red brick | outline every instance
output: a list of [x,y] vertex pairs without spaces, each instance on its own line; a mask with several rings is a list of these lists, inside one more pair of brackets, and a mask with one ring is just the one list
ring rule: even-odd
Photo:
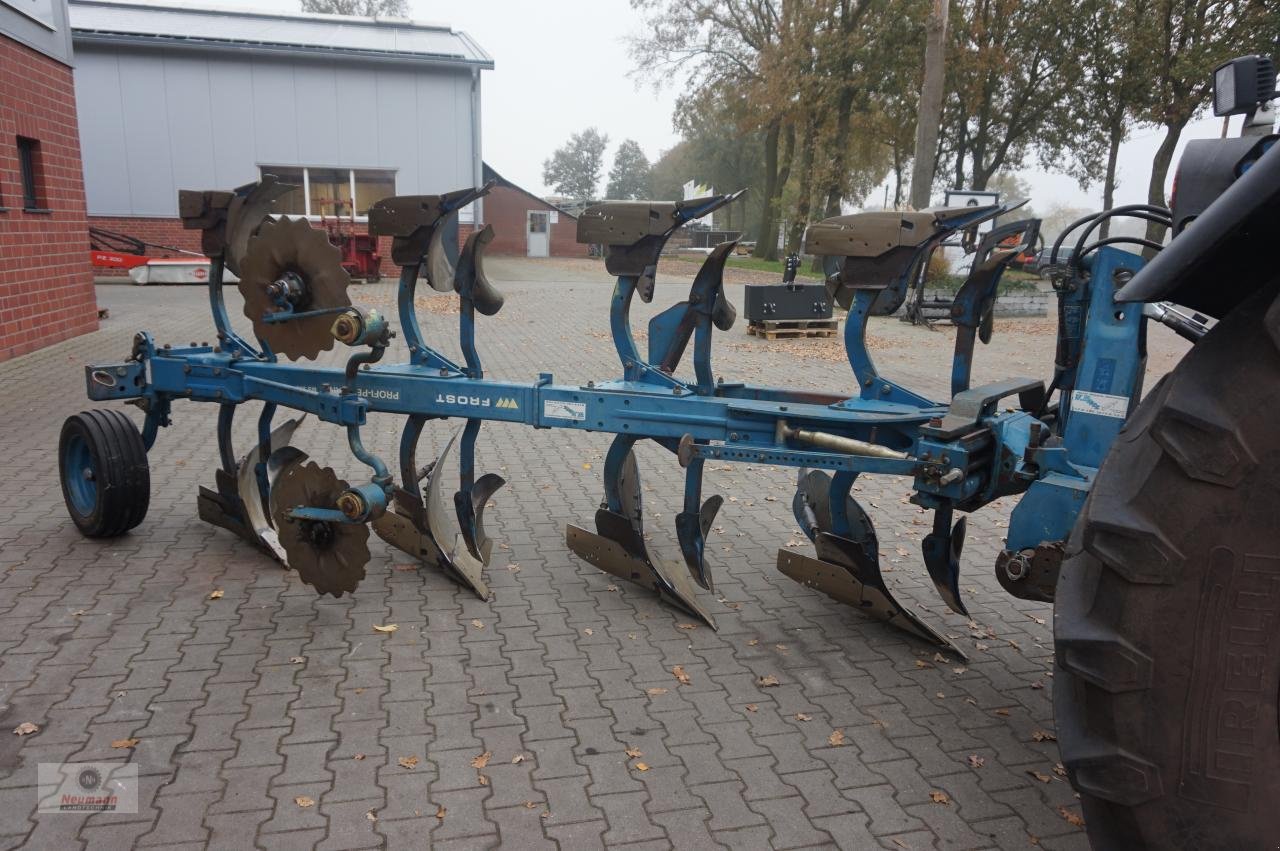
[[[9,209],[0,213],[0,305],[4,306],[0,328],[0,362],[97,328],[97,310],[88,251],[87,221],[71,68],[0,35],[0,190],[0,205]],[[39,142],[42,202],[53,211],[49,214],[22,211],[22,185],[16,142],[18,134]]]

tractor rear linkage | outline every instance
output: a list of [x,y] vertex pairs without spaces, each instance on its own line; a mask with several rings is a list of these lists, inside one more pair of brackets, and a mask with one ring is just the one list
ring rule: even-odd
[[[737,199],[736,193],[674,203],[606,202],[588,209],[578,223],[578,240],[606,246],[606,267],[617,278],[610,315],[613,342],[624,372],[618,380],[565,385],[543,372],[532,384],[485,378],[476,342],[476,314],[494,315],[504,300],[484,275],[484,249],[494,235],[490,226],[472,232],[453,267],[445,243],[448,221],[489,186],[442,195],[387,198],[369,210],[369,232],[393,239],[392,257],[399,267],[398,320],[411,356],[407,364],[381,364],[392,334],[383,315],[351,305],[338,250],[305,221],[269,216],[274,202],[291,188],[269,177],[231,192],[181,192],[180,207],[185,227],[202,230],[203,250],[212,258],[209,292],[218,345],[162,346],[140,332],[126,362],[87,366],[88,395],[95,401],[128,400],[147,414],[140,441],[149,451],[177,399],[217,403],[220,461],[215,490],[201,489],[198,512],[297,570],[319,592],[342,596],[364,578],[369,525],[386,541],[487,597],[483,571],[493,546],[483,524],[484,507],[505,481],[497,474],[475,475],[474,447],[485,420],[614,434],[604,465],[605,493],[592,530],[569,525],[568,547],[598,568],[646,587],[714,626],[696,590],[714,587],[704,548],[722,497],[701,495],[706,460],[799,467],[793,514],[816,548],[816,557],[783,548],[776,566],[793,579],[959,654],[958,647],[896,600],[881,572],[875,526],[850,490],[861,473],[913,478],[913,502],[934,512],[932,532],[922,541],[925,567],[947,606],[966,615],[957,580],[967,521],[952,518],[1007,495],[1026,492],[1013,514],[996,573],[1008,591],[1028,599],[1049,600],[1067,536],[1103,457],[1137,394],[1142,367],[1140,311],[1116,311],[1113,291],[1141,267],[1140,257],[1107,246],[1089,254],[1079,274],[1062,284],[1057,363],[1052,385],[1020,377],[973,388],[970,379],[976,340],[989,341],[996,288],[1007,262],[1035,239],[1039,222],[1027,220],[992,228],[977,244],[973,265],[951,308],[956,337],[949,403],[933,401],[879,375],[865,344],[868,319],[896,310],[937,244],[1011,210],[1011,206],[865,213],[833,218],[808,228],[805,251],[825,258],[828,292],[848,312],[844,342],[859,391],[853,396],[748,385],[715,379],[711,364],[712,329],[728,330],[737,316],[721,285],[730,242],[710,253],[685,299],[650,320],[647,356],[638,351],[628,316],[633,297],[652,300],[658,257],[673,231]],[[653,556],[646,543],[634,444],[647,438],[673,452],[685,471],[684,503],[675,525],[684,565]],[[299,419],[273,424],[282,406],[346,428],[351,452],[372,471],[367,483],[350,485],[288,444]],[[415,313],[418,279],[460,297],[460,366],[429,345]],[[405,415],[397,476],[361,442],[361,428],[370,412]],[[419,467],[415,449],[428,419],[463,419],[438,461]],[[237,273],[257,345],[233,331],[222,297],[225,269]],[[239,460],[230,441],[237,405],[261,400],[256,446]],[[343,369],[283,363],[279,358],[313,358],[340,342],[354,349]],[[441,493],[446,457],[457,448],[459,479],[450,512]],[[63,455],[63,479],[95,480],[87,455]],[[679,363],[692,341],[693,378],[677,377]]]

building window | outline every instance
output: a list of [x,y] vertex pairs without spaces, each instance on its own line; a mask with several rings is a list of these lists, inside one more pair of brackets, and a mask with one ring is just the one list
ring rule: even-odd
[[42,183],[40,150],[38,141],[24,137],[17,137],[17,142],[23,194],[23,206],[25,210],[40,210],[44,207],[41,196]]
[[353,200],[356,218],[364,220],[367,216],[369,207],[378,201],[395,194],[395,171],[386,169],[355,169],[324,167],[260,166],[261,175],[273,174],[282,182],[297,185],[299,189],[280,199],[276,206],[277,211],[286,215],[303,215],[312,217],[340,215],[348,218],[352,214]]

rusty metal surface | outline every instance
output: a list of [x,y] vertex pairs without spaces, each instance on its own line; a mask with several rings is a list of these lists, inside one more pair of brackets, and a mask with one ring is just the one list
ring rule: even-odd
[[869,571],[863,566],[855,566],[831,536],[820,533],[817,540],[820,557],[816,558],[793,550],[783,549],[778,551],[777,568],[786,576],[876,619],[883,621],[927,642],[938,645],[965,659],[965,653],[955,644],[900,604],[885,584],[879,570]]
[[348,483],[339,479],[331,468],[322,468],[314,462],[298,459],[280,471],[271,490],[272,518],[290,567],[298,573],[299,578],[319,593],[340,597],[355,590],[365,575],[365,565],[371,556],[368,547],[369,529],[366,524],[296,520],[287,516],[289,509],[298,507],[332,508],[341,494],[349,488]]
[[297,310],[319,310],[351,305],[347,290],[351,279],[341,264],[341,250],[330,243],[324,231],[314,228],[304,219],[283,218],[263,223],[248,245],[248,250],[241,267],[239,289],[244,297],[244,315],[253,322],[255,334],[275,352],[292,359],[315,359],[320,352],[332,349],[335,343],[331,330],[333,316],[312,316],[284,322],[265,322],[264,316],[283,310],[269,297],[268,289],[282,274],[293,273],[301,277],[305,286],[305,299],[297,305]]
[[676,225],[675,214],[680,205],[673,202],[627,201],[610,201],[587,207],[577,221],[576,241],[585,244],[600,244],[610,246],[630,246],[647,236],[656,236],[664,234]]
[[226,267],[236,275],[241,275],[241,266],[248,253],[250,240],[274,207],[278,199],[299,188],[295,185],[282,183],[273,175],[264,175],[262,180],[252,187],[250,191],[244,192],[245,187],[240,187],[230,199],[226,210],[225,253]]
[[616,540],[569,523],[566,527],[566,543],[571,551],[594,566],[611,575],[657,592],[662,599],[698,618],[714,629],[716,625],[713,615],[698,601],[696,587],[691,580],[685,566],[677,562],[636,556]]

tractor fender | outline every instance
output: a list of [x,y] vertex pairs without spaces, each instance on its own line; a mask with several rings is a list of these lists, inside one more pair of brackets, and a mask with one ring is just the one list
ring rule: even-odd
[[1242,157],[1232,157],[1229,164],[1209,147],[1229,143],[1232,151],[1238,150],[1240,139],[1214,140],[1189,151],[1178,169],[1176,194],[1200,192],[1207,183],[1223,183],[1222,171],[1240,175],[1193,220],[1175,201],[1175,227],[1185,228],[1115,296],[1118,302],[1170,301],[1219,319],[1275,276],[1275,260],[1271,247],[1280,228],[1280,146],[1275,135],[1259,138]]

